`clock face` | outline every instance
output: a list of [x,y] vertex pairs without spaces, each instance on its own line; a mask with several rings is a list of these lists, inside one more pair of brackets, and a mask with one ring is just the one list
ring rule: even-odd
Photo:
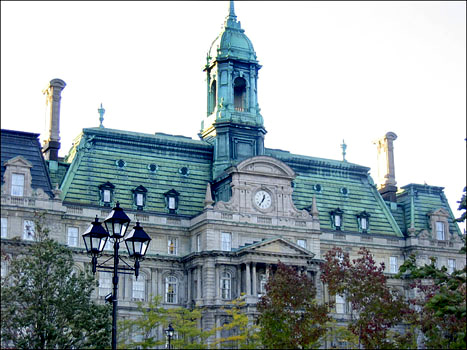
[[259,190],[255,195],[254,199],[254,203],[261,209],[267,209],[271,206],[272,202],[272,201],[271,197],[269,193],[263,190]]

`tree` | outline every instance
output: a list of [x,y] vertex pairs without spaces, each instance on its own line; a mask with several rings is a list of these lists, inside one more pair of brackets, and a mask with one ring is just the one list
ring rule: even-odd
[[220,344],[222,348],[224,345],[241,349],[256,349],[260,347],[259,335],[258,334],[259,329],[258,326],[251,323],[248,316],[244,311],[246,303],[242,296],[229,303],[229,307],[224,307],[223,309],[229,317],[231,321],[214,330],[217,331],[227,331],[233,333],[233,334],[226,337],[222,337],[214,341],[213,346]]
[[158,328],[166,322],[166,310],[161,305],[161,296],[157,296],[149,300],[146,306],[143,302],[137,302],[137,309],[140,317],[119,321],[119,330],[118,332],[120,340],[119,345],[120,348],[129,349],[135,348],[150,349],[155,348],[161,345],[165,344],[165,339],[159,339],[159,336],[157,332]]
[[48,229],[44,227],[44,214],[37,214],[35,222],[35,242],[28,246],[23,255],[11,259],[10,270],[1,283],[1,348],[9,347],[33,349],[58,348],[110,348],[111,323],[110,318],[111,311],[109,306],[99,305],[94,304],[91,298],[91,293],[97,285],[91,273],[87,272],[73,273],[72,251],[48,237]]
[[349,304],[351,317],[348,329],[358,337],[358,345],[362,344],[367,348],[381,348],[391,346],[389,332],[390,328],[398,324],[410,310],[402,295],[391,289],[387,284],[387,279],[384,275],[384,262],[377,266],[370,252],[365,248],[361,248],[359,252],[360,258],[350,261],[349,255],[340,248],[334,248],[325,254],[325,262],[322,266],[321,280],[328,285],[330,296],[342,295]]
[[[466,349],[466,280],[467,268],[464,264],[463,269],[448,273],[446,267],[437,268],[436,259],[432,257],[430,263],[423,266],[417,266],[416,257],[413,253],[399,269],[398,277],[412,280],[411,288],[419,292],[410,300],[416,310],[415,319],[425,337],[425,345],[430,348],[459,348]],[[464,193],[461,199],[459,209],[464,211],[456,221],[461,222],[466,220],[466,196],[464,187]],[[464,245],[459,253],[466,255],[466,243],[465,236],[463,236]]]
[[260,300],[257,306],[259,312],[258,323],[260,327],[259,335],[264,348],[311,348],[316,347],[319,340],[326,332],[326,325],[331,319],[328,313],[328,304],[319,305],[315,299],[316,293],[312,280],[304,274],[300,274],[293,268],[287,266],[279,261],[276,272],[271,275],[266,285],[266,293]]
[[155,296],[146,304],[142,302],[137,302],[138,317],[121,321],[119,325],[119,332],[122,336],[118,347],[125,348],[136,348],[151,349],[166,344],[167,340],[165,334],[158,333],[159,328],[167,328],[170,322],[175,330],[176,335],[171,341],[171,347],[178,349],[198,349],[207,348],[206,340],[214,331],[202,331],[198,324],[201,318],[201,309],[197,307],[191,310],[182,307],[166,309],[161,306],[162,296]]

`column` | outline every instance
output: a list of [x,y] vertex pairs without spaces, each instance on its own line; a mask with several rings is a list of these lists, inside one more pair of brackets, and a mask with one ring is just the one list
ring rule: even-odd
[[162,278],[162,271],[161,269],[157,269],[158,283],[158,295],[162,296],[164,301],[165,297],[164,299],[164,293],[163,288],[164,284]]
[[220,288],[220,281],[219,266],[217,263],[215,266],[215,294],[214,294],[216,299],[220,298],[220,292],[219,294]]
[[253,296],[257,296],[257,283],[256,268],[256,264],[254,261],[252,264],[252,294]]
[[192,271],[190,267],[187,271],[187,303],[191,303],[192,297]]
[[202,269],[202,268],[203,267],[199,266],[197,268],[197,299],[201,299],[202,295],[201,287]]
[[236,278],[237,286],[237,297],[240,297],[241,295],[241,275],[242,271],[241,269],[241,265],[237,265],[236,269],[237,273],[237,280]]
[[152,295],[152,297],[156,297],[154,296],[158,295],[157,286],[158,286],[158,282],[157,277],[158,279],[157,269],[152,268],[151,271],[152,276],[151,277],[150,282],[151,288],[149,292],[149,295]]
[[251,295],[251,282],[250,267],[250,263],[246,263],[245,265],[246,269],[246,295]]

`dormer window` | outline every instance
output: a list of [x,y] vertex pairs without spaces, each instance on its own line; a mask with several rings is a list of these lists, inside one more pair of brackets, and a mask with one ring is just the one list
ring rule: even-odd
[[364,211],[357,215],[359,230],[364,233],[368,232],[369,226],[369,222],[370,214],[365,211]]
[[330,212],[333,226],[336,230],[340,230],[342,229],[343,215],[343,211],[339,208],[338,208],[335,210]]
[[132,191],[134,195],[134,202],[138,210],[142,210],[145,205],[146,201],[146,199],[147,189],[143,186],[141,185],[136,188],[132,190]]
[[448,212],[443,208],[439,208],[439,209],[432,211],[428,213],[432,234],[432,238],[437,240],[442,241],[446,240],[449,232],[449,220],[448,222],[450,216]]
[[444,222],[438,221],[436,223],[436,239],[439,240],[445,240],[445,227]]
[[100,195],[101,205],[108,206],[110,206],[111,203],[113,198],[113,193],[115,186],[109,182],[106,182],[98,187],[100,191]]
[[166,206],[170,213],[175,213],[178,208],[178,200],[179,194],[176,190],[172,189],[171,190],[165,193],[164,194],[164,195],[166,199]]
[[11,194],[13,196],[23,197],[24,193],[24,188],[25,178],[24,174],[22,174],[12,173],[12,177]]

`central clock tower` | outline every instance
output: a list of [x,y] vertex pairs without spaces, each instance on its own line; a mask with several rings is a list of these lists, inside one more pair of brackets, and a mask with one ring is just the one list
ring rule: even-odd
[[231,1],[228,15],[225,20],[222,31],[212,44],[208,53],[205,67],[207,87],[207,114],[201,125],[200,138],[214,145],[213,166],[213,180],[219,178],[230,166],[238,164],[242,160],[255,156],[264,154],[264,136],[266,132],[257,99],[257,88],[258,72],[261,67],[258,62],[252,43],[246,35],[235,15],[233,1]]

